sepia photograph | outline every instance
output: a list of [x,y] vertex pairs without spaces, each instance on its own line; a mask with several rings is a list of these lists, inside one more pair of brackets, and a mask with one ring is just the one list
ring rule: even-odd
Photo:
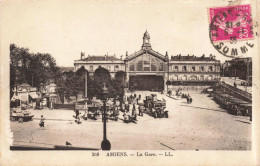
[[[76,157],[68,154],[76,152],[91,153],[84,159],[97,160],[107,160],[113,157],[133,159],[143,158],[147,162],[137,165],[143,165],[153,158],[156,162],[150,165],[167,165],[182,152],[187,153],[191,152],[208,154],[213,151],[219,159],[228,157],[220,154],[238,152],[243,162],[238,163],[235,157],[231,157],[232,162],[224,165],[258,165],[259,158],[253,157],[260,151],[256,147],[259,143],[257,135],[259,131],[259,115],[256,114],[259,108],[259,40],[257,7],[258,1],[240,0],[218,0],[208,1],[204,0],[148,1],[69,1],[17,0],[19,1],[3,0],[1,3],[1,104],[1,149],[0,157],[4,165],[14,165],[21,164],[35,165],[35,162],[29,160],[21,161],[22,155],[34,156],[43,153],[40,160],[49,165],[60,165],[55,162],[44,161],[42,157],[49,158],[43,154],[50,153]],[[214,165],[219,162],[211,156],[208,161],[201,164]],[[18,156],[15,161],[10,161],[11,156]],[[161,158],[165,160],[171,158],[168,162],[160,163]],[[177,163],[189,163],[188,159]],[[74,161],[80,165],[84,162]],[[128,165],[123,162],[119,165]],[[193,165],[199,163],[192,161]]]

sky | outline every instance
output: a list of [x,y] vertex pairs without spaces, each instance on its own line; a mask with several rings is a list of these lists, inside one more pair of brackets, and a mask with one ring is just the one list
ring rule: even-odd
[[104,55],[108,53],[110,56],[115,54],[118,58],[122,55],[125,56],[127,50],[129,55],[141,49],[143,33],[147,30],[151,37],[150,42],[153,49],[164,55],[167,51],[169,56],[180,54],[184,55],[193,54],[197,56],[213,54],[219,60],[223,61],[231,58],[225,57],[217,52],[210,42],[209,35],[209,27],[208,8],[214,6],[220,6],[227,5],[227,1],[220,0],[216,1],[209,1],[205,0],[197,1],[188,0],[164,1],[101,1],[66,0],[62,1],[37,0],[23,0],[7,1],[5,0],[1,2],[1,16],[2,24],[1,28],[2,41],[1,45],[8,48],[11,43],[15,44],[19,47],[28,47],[31,53],[49,53],[56,59],[57,65],[61,66],[72,67],[75,60],[80,59],[80,53],[84,51],[86,55]]

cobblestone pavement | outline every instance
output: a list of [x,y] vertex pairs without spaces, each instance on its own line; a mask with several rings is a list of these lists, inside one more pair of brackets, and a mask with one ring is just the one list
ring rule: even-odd
[[[107,136],[112,145],[112,150],[251,150],[251,131],[252,127],[248,117],[231,115],[221,108],[209,97],[205,94],[189,91],[189,93],[193,99],[192,104],[187,104],[185,99],[180,100],[176,100],[157,93],[159,98],[164,98],[167,102],[167,109],[169,112],[169,118],[160,118],[156,119],[146,114],[142,117],[138,117],[137,124],[131,123],[127,124],[122,121],[122,113],[120,113],[119,121],[109,121],[107,124]],[[75,113],[71,110],[49,110],[31,110],[35,120],[22,123],[15,122],[11,122],[11,129],[14,138],[13,145],[26,145],[44,147],[53,147],[56,145],[65,145],[66,140],[76,147],[93,148],[99,149],[103,136],[103,125],[101,119],[95,120],[83,120],[81,124],[75,124],[73,116]],[[44,131],[39,126],[39,120],[41,115],[46,118]],[[143,97],[151,92],[140,91],[135,94],[139,94]]]

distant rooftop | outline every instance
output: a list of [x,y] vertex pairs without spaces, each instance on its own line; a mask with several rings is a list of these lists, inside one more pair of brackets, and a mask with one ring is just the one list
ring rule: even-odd
[[236,58],[229,60],[224,61],[227,62],[235,62],[241,61],[245,62],[243,61],[248,61],[252,62],[252,57],[245,57],[241,58]]
[[62,73],[65,72],[73,71],[74,69],[74,67],[65,67],[61,66],[58,68],[60,68]]
[[203,55],[201,56],[197,56],[199,57],[192,55],[184,55],[186,56],[182,55],[178,55],[174,56],[171,56],[170,61],[214,61],[216,60],[214,56],[211,56],[207,57]]

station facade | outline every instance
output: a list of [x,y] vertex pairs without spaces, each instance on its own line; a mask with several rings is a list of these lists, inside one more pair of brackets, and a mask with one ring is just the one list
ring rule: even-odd
[[126,72],[126,80],[130,89],[141,90],[166,90],[167,85],[202,85],[211,84],[217,82],[220,78],[220,61],[216,60],[214,56],[206,57],[204,55],[199,57],[187,55],[187,56],[178,55],[169,57],[167,52],[163,55],[153,50],[150,43],[150,34],[146,31],[143,37],[143,43],[140,50],[130,55],[129,56],[127,52],[124,61],[121,57],[120,59],[113,56],[87,56],[86,58],[84,53],[81,53],[81,60],[74,60],[74,72],[83,66],[89,71],[90,75],[93,75],[94,71],[99,67],[103,67],[107,69],[110,73],[113,78],[117,71],[122,71]]

